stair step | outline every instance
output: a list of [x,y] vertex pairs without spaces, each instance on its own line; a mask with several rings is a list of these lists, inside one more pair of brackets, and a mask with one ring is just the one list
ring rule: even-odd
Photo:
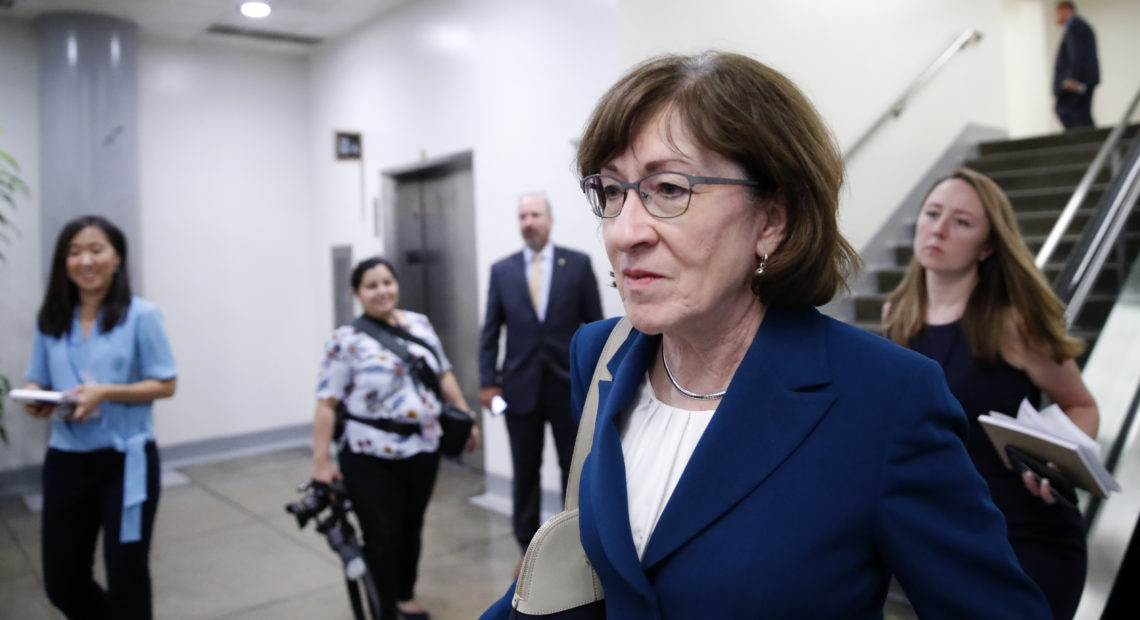
[[[878,293],[888,293],[894,290],[901,282],[905,274],[906,266],[879,267],[870,271]],[[1104,268],[1094,284],[1092,293],[1117,294],[1121,287],[1121,276],[1116,261],[1105,264]],[[1063,269],[1063,263],[1055,262],[1048,265],[1042,270],[1048,282],[1054,282]]]
[[[1048,235],[1052,230],[1060,216],[1061,210],[1018,212],[1017,216],[1018,224],[1022,235]],[[1095,208],[1081,208],[1076,212],[1070,224],[1071,229],[1082,230],[1085,225],[1095,213]]]
[[[1077,129],[1058,134],[1047,135],[1015,140],[1008,140],[979,143],[979,154],[984,156],[995,154],[1077,145],[1091,143],[1103,143],[1111,131],[1108,127],[1094,129]],[[1131,137],[1135,136],[1140,125],[1130,125],[1125,132],[1125,137]]]
[[[1140,251],[1140,219],[1134,213],[1123,235],[1126,256],[1135,257]],[[902,241],[891,244],[891,253],[897,265],[904,266],[908,264],[913,254],[913,245],[911,241]],[[1059,262],[1065,260],[1079,237],[1079,233],[1070,233],[1063,235],[1052,257],[1050,262]],[[1023,236],[1032,251],[1035,255],[1049,234],[1043,233]]]
[[[1005,191],[1009,192],[1019,190],[1053,188],[1061,187],[1072,188],[1068,192],[1070,196],[1087,172],[1087,166],[1067,164],[1054,166],[1004,171],[989,176]],[[1107,184],[1111,179],[1111,171],[1106,168],[1102,168],[1094,180],[1095,184]]]
[[[1047,210],[1017,211],[1016,216],[1020,232],[1026,236],[1046,236],[1052,231],[1062,212],[1060,208]],[[1071,231],[1081,231],[1097,210],[1091,206],[1086,208],[1078,209],[1069,225]],[[1140,230],[1140,210],[1136,210],[1130,217],[1126,226],[1126,230]],[[914,229],[916,221],[912,218],[904,221],[905,233],[909,239],[913,239]]]
[[[1019,215],[1024,212],[1053,211],[1059,214],[1068,203],[1076,189],[1076,183],[1071,185],[1050,187],[1008,190],[1006,194],[1015,210]],[[1091,185],[1082,204],[1082,208],[1095,208],[1099,203],[1107,186],[1105,183]],[[909,218],[909,225],[913,225],[914,220],[918,212],[920,204],[915,204],[913,211]]]
[[[1035,188],[1020,188],[1006,191],[1007,196],[1016,211],[1063,210],[1076,190],[1076,183],[1066,186],[1043,187]],[[1090,188],[1083,202],[1081,207],[1094,207],[1100,202],[1107,187],[1107,183],[1094,183]]]
[[1087,169],[1092,162],[1101,145],[1097,143],[1088,143],[1058,147],[1000,153],[978,157],[964,162],[966,167],[987,175],[991,175],[1010,170],[1014,170],[1062,165],[1080,165]]
[[909,242],[895,245],[894,244],[892,253],[897,265],[907,265],[913,255],[913,244]]
[[888,294],[882,293],[876,294],[858,295],[854,297],[854,322],[879,322],[881,318],[882,305],[886,300]]
[[[989,176],[1005,191],[1015,209],[1019,227],[1029,249],[1034,255],[1040,249],[1110,131],[1106,129],[1091,129],[1010,141],[992,142],[979,145],[979,156],[965,165]],[[1073,335],[1086,341],[1091,350],[1108,315],[1117,299],[1122,281],[1140,251],[1140,210],[1136,210],[1126,225],[1123,242],[1123,256],[1115,252],[1100,273],[1070,331]],[[876,292],[857,295],[851,300],[854,307],[854,325],[877,334],[881,332],[881,311],[888,295],[901,281],[913,256],[912,241],[907,239],[889,244],[888,249],[896,264],[876,267],[867,270]],[[1109,170],[1102,170],[1094,181],[1043,273],[1050,283],[1056,279],[1103,198],[1111,176]],[[1140,135],[1140,124],[1128,127],[1121,148],[1128,148],[1128,142]],[[917,206],[904,225],[904,234],[912,238],[918,211]],[[1088,351],[1076,360],[1082,366],[1088,356]]]
[[1075,323],[1085,326],[1096,326],[1097,332],[1103,326],[1117,298],[1117,294],[1090,293],[1076,318]]
[[[1061,236],[1053,253],[1054,259],[1067,255],[1073,248],[1080,238],[1079,232],[1069,232]],[[1036,235],[1027,235],[1023,236],[1024,239],[1031,252],[1035,255],[1041,248],[1048,237],[1048,233]]]

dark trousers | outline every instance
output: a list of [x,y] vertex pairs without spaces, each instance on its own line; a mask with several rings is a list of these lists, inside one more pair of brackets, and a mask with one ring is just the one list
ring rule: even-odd
[[1087,575],[1087,548],[1086,537],[1080,514],[1071,508],[1056,504],[1052,506],[1040,505],[1041,514],[1037,522],[1028,522],[1016,519],[1009,522],[1009,541],[1025,573],[1041,588],[1057,620],[1068,620],[1074,617],[1082,595]]
[[[45,588],[50,601],[70,619],[148,619],[152,617],[152,596],[148,554],[160,490],[160,466],[157,448],[153,442],[146,445],[147,471],[147,498],[143,506],[141,541],[120,544],[120,527],[123,493],[124,454],[109,449],[90,452],[72,452],[48,449],[43,468],[42,551]],[[107,590],[93,580],[94,553],[100,528],[103,532],[103,553],[107,579]]]
[[1081,94],[1063,91],[1056,97],[1055,111],[1062,125],[1067,129],[1083,127],[1094,127],[1094,122],[1091,115],[1093,88],[1089,88],[1085,93]]
[[363,535],[364,553],[367,565],[377,586],[384,618],[395,618],[396,602],[414,599],[414,593],[424,517],[438,472],[440,458],[438,453],[417,454],[407,458],[391,460],[344,451],[338,456],[346,488]]
[[570,390],[568,382],[562,380],[548,370],[543,371],[538,402],[534,411],[522,413],[506,411],[506,420],[512,456],[513,474],[513,526],[516,539],[524,552],[539,527],[542,495],[540,473],[543,451],[545,424],[550,422],[561,469],[562,492],[564,497],[577,429],[570,410]]

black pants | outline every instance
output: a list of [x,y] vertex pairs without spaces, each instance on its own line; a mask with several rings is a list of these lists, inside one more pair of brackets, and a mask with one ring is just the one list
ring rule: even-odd
[[338,456],[346,488],[363,535],[364,552],[367,565],[377,586],[384,618],[395,618],[395,602],[414,599],[414,593],[424,517],[438,472],[440,458],[438,453],[417,454],[407,458],[391,460],[344,451]]
[[1094,127],[1094,122],[1091,116],[1091,109],[1093,88],[1089,88],[1085,93],[1081,94],[1063,91],[1056,97],[1055,111],[1062,125],[1067,129],[1083,127]]
[[[48,449],[43,468],[42,550],[44,582],[49,600],[70,619],[148,619],[152,617],[152,596],[148,555],[160,490],[160,466],[157,448],[153,442],[146,445],[147,471],[147,498],[143,506],[141,541],[120,544],[120,528],[123,494],[123,478],[125,455],[110,449],[88,452],[72,452]],[[108,586],[105,591],[93,578],[94,551],[100,528],[103,532],[104,560]]]
[[551,424],[561,471],[562,492],[564,498],[577,429],[570,410],[570,386],[548,370],[543,371],[538,401],[535,411],[523,413],[507,411],[506,420],[512,456],[513,474],[513,526],[516,539],[524,552],[539,527],[542,495],[540,474],[544,443],[545,423]]
[[[1058,504],[1046,505],[1033,498],[1039,504],[1032,506],[1033,512],[1009,510],[1006,514],[1010,543],[1025,573],[1040,587],[1049,603],[1056,620],[1067,620],[1073,618],[1083,593],[1087,572],[1087,542],[1081,514],[1074,509]],[[1029,492],[1019,489],[1027,498]]]

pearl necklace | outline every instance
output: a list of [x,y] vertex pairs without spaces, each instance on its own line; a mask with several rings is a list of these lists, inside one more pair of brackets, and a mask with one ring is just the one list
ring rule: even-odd
[[665,371],[667,376],[674,388],[687,397],[700,400],[713,400],[722,398],[726,394],[727,390],[711,393],[703,394],[690,391],[681,386],[676,380],[670,370],[666,358],[663,344],[661,350],[661,356]]

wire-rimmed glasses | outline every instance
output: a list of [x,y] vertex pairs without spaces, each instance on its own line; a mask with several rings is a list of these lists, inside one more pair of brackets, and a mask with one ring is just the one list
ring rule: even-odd
[[690,203],[693,187],[702,184],[758,186],[758,181],[701,176],[669,171],[658,171],[632,182],[626,182],[607,174],[588,175],[581,180],[580,185],[588,200],[595,215],[602,218],[615,218],[620,214],[629,189],[636,190],[649,213],[658,218],[675,218],[686,212]]

